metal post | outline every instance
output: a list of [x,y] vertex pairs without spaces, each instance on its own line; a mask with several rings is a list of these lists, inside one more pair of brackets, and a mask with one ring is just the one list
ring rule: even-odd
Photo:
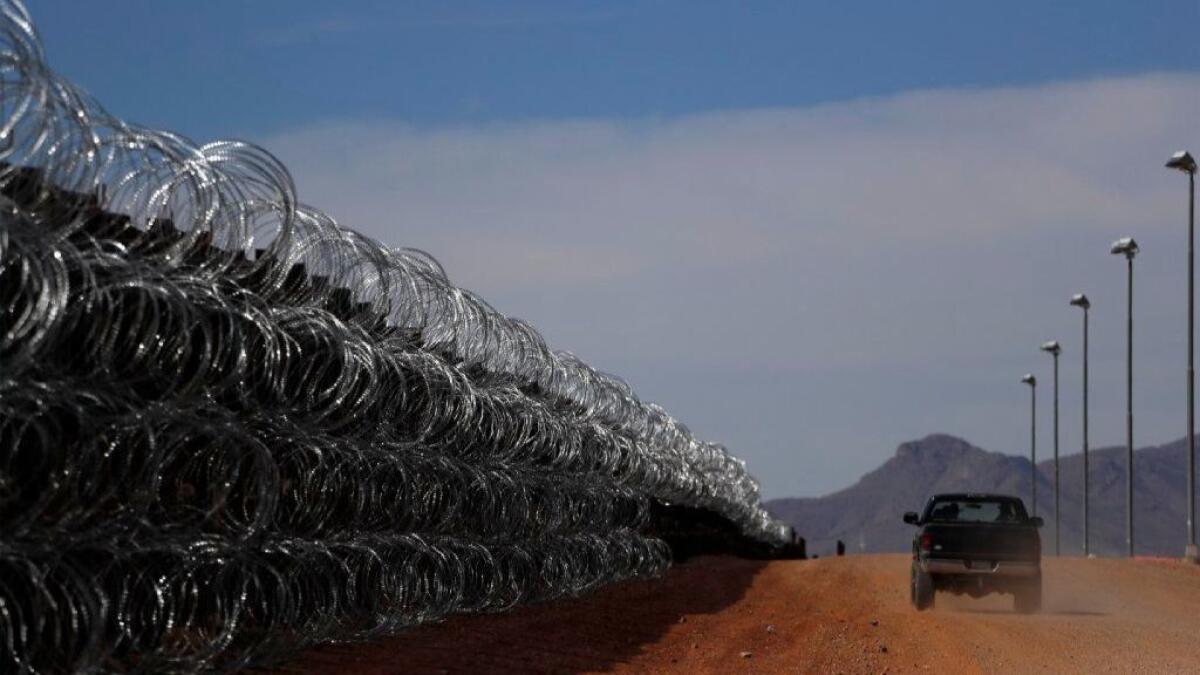
[[1021,378],[1021,382],[1029,386],[1031,393],[1030,439],[1031,479],[1031,512],[1032,516],[1037,516],[1037,474],[1036,451],[1036,392],[1037,380],[1035,376],[1027,373]]
[[1134,510],[1133,506],[1134,470],[1133,445],[1133,319],[1132,315],[1133,303],[1133,256],[1127,256],[1127,431],[1126,436],[1127,446],[1126,504],[1127,532],[1127,555],[1132,558],[1134,554]]
[[1054,491],[1055,517],[1055,556],[1060,556],[1060,522],[1059,475],[1059,397],[1058,392],[1059,370],[1058,365],[1060,352],[1057,350],[1052,353],[1054,365],[1054,404],[1053,408],[1054,418]]
[[1188,543],[1185,549],[1185,557],[1196,561],[1200,556],[1196,542],[1195,513],[1195,445],[1194,354],[1194,222],[1195,200],[1195,174],[1193,170],[1189,175],[1188,262],[1188,336],[1187,407],[1188,460],[1187,471],[1187,511]]
[[1088,397],[1089,393],[1088,378],[1089,365],[1088,358],[1089,308],[1084,306],[1083,343],[1083,480],[1083,553],[1085,558],[1090,555],[1089,538],[1089,444]]
[[1187,515],[1188,542],[1185,548],[1185,558],[1194,562],[1200,561],[1200,552],[1196,544],[1195,505],[1196,486],[1195,457],[1195,389],[1194,366],[1194,245],[1195,185],[1195,175],[1199,166],[1193,156],[1186,151],[1181,150],[1173,154],[1165,164],[1166,168],[1179,170],[1188,174],[1189,182],[1188,226],[1188,321],[1187,390],[1187,444],[1188,454],[1186,483],[1187,495],[1186,501]]
[[1037,485],[1036,440],[1036,386],[1031,386],[1031,507],[1033,516],[1037,516]]
[[1056,557],[1062,553],[1060,545],[1061,539],[1060,530],[1061,526],[1060,509],[1059,437],[1059,357],[1062,351],[1061,345],[1056,341],[1049,341],[1042,344],[1040,349],[1051,354],[1053,358],[1053,382],[1054,386],[1053,397],[1053,438],[1054,442],[1053,467],[1053,487],[1055,536],[1054,551]]
[[1089,532],[1089,438],[1088,403],[1089,385],[1088,381],[1089,371],[1089,319],[1090,301],[1084,293],[1074,294],[1070,300],[1069,305],[1080,307],[1083,311],[1083,347],[1082,352],[1083,360],[1082,395],[1082,443],[1083,465],[1083,492],[1082,496],[1083,514],[1083,556],[1088,557],[1090,553]]
[[1126,392],[1127,400],[1126,459],[1127,463],[1126,480],[1126,541],[1128,557],[1134,557],[1134,493],[1133,421],[1133,295],[1134,291],[1133,270],[1133,259],[1140,250],[1136,242],[1130,236],[1115,241],[1110,250],[1113,255],[1125,255],[1127,263],[1127,352],[1126,357],[1127,373]]

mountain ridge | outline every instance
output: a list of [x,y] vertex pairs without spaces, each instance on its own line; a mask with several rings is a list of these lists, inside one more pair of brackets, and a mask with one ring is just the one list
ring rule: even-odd
[[[851,552],[900,552],[909,550],[913,529],[901,521],[902,512],[919,510],[929,495],[944,492],[995,492],[1018,495],[1030,506],[1029,491],[1030,459],[982,449],[959,437],[936,432],[921,439],[900,443],[892,457],[850,486],[821,497],[776,499],[765,502],[766,509],[807,539],[810,552],[827,553],[841,539]],[[1169,443],[1134,450],[1135,482],[1134,499],[1135,553],[1141,555],[1179,556],[1186,541],[1186,438]],[[1105,556],[1125,553],[1125,447],[1109,446],[1089,451],[1091,553]],[[1062,555],[1082,555],[1082,453],[1060,455],[1061,549]],[[1042,532],[1044,553],[1054,554],[1053,458],[1038,462],[1037,511],[1047,522]]]

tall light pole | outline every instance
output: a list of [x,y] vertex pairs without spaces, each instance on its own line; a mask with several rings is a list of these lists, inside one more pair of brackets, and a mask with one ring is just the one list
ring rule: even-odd
[[1195,513],[1195,434],[1194,329],[1194,226],[1196,161],[1187,151],[1180,151],[1173,155],[1164,166],[1187,173],[1189,180],[1188,236],[1188,319],[1187,418],[1188,454],[1187,471],[1187,520],[1188,538],[1185,550],[1185,558],[1194,561],[1200,560],[1200,554],[1196,542]]
[[1082,439],[1083,467],[1083,497],[1082,501],[1083,515],[1083,554],[1085,558],[1090,555],[1089,540],[1089,442],[1088,397],[1089,393],[1088,378],[1088,330],[1090,302],[1085,294],[1075,294],[1070,300],[1069,304],[1083,309],[1083,361],[1082,394]]
[[1110,252],[1115,255],[1125,255],[1127,262],[1127,409],[1127,445],[1126,506],[1126,533],[1127,555],[1132,558],[1134,553],[1133,482],[1134,465],[1133,460],[1133,407],[1132,365],[1133,321],[1132,315],[1133,299],[1133,259],[1139,251],[1138,245],[1132,238],[1126,237],[1113,242]]
[[1054,438],[1054,466],[1053,479],[1055,514],[1055,556],[1060,556],[1060,519],[1059,515],[1060,509],[1059,486],[1059,397],[1058,393],[1059,371],[1058,365],[1059,357],[1062,351],[1061,347],[1057,341],[1049,341],[1042,344],[1040,349],[1051,354],[1053,358],[1054,388],[1053,420]]
[[1037,379],[1031,374],[1025,374],[1021,379],[1022,383],[1029,385],[1031,393],[1031,440],[1030,451],[1032,471],[1031,472],[1031,512],[1033,516],[1037,516],[1037,493],[1036,489],[1037,477],[1036,450],[1036,393]]

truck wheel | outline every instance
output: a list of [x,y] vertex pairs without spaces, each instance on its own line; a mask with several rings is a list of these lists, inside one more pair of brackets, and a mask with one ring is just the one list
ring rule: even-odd
[[932,608],[934,604],[935,592],[931,576],[919,568],[918,564],[914,562],[911,568],[910,583],[911,601],[914,607],[919,611]]
[[1019,613],[1028,614],[1039,612],[1041,608],[1042,598],[1042,584],[1040,576],[1033,581],[1023,585],[1015,590],[1014,597],[1014,610]]

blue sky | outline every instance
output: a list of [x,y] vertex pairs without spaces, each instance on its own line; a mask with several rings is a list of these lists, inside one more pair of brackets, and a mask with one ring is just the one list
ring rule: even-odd
[[[1184,181],[1161,165],[1178,148],[1200,151],[1200,1],[1175,2],[569,3],[39,3],[30,5],[53,66],[125,118],[207,140],[232,137],[259,142],[288,164],[304,201],[393,246],[416,246],[437,255],[452,280],[538,327],[550,343],[628,380],[643,397],[660,403],[705,438],[724,442],[760,477],[767,497],[820,494],[844,486],[888,457],[899,443],[934,432],[953,432],[994,451],[1027,452],[1028,392],[1017,380],[1028,370],[1050,383],[1050,360],[1036,347],[1049,338],[1063,342],[1062,449],[1079,447],[1079,314],[1066,300],[1081,290],[1092,298],[1092,441],[1097,446],[1123,440],[1123,267],[1107,253],[1111,240],[1129,234],[1139,238],[1135,401],[1138,445],[1166,442],[1184,435]],[[1052,447],[1047,423],[1039,447]]]
[[533,119],[673,116],[711,110],[796,106],[928,88],[996,86],[1166,70],[1195,69],[1200,61],[1200,3],[1189,0],[1030,2],[489,2],[133,2],[119,0],[102,3],[34,3],[32,7],[54,65],[122,113],[149,124],[166,125],[197,138],[256,136],[329,118],[394,118],[425,126]]

